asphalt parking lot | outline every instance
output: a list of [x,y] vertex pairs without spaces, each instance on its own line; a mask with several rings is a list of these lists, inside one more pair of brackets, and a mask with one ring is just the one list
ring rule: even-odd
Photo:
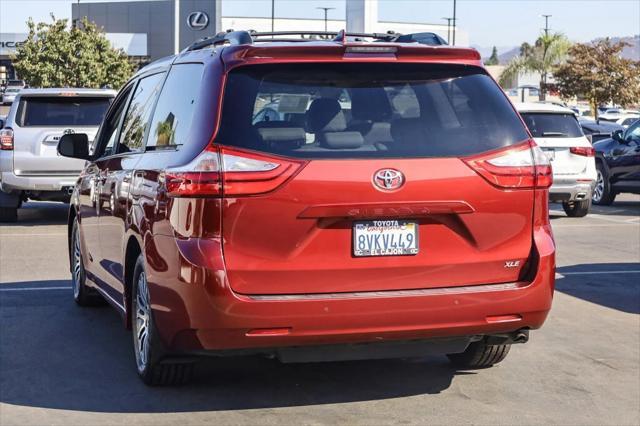
[[261,424],[272,425],[315,424],[595,424],[640,425],[640,197],[626,195],[610,207],[596,207],[588,218],[568,219],[557,205],[553,207],[552,222],[558,246],[558,277],[553,309],[544,328],[532,334],[529,344],[514,346],[506,361],[491,369],[476,371],[455,371],[444,357],[341,363],[288,365],[260,358],[214,360],[199,366],[195,382],[180,388],[148,388],[136,377],[130,336],[111,307],[77,308],[72,300],[67,262],[65,204],[27,203],[17,224],[0,226],[0,425],[33,424]]

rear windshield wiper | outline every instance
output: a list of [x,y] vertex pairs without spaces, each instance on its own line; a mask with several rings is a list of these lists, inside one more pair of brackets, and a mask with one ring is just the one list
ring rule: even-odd
[[541,135],[541,136],[546,137],[561,137],[568,136],[564,133],[558,132],[543,132]]

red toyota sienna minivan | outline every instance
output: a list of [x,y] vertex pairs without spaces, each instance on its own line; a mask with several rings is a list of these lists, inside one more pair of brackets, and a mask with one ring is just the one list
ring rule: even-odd
[[540,328],[550,310],[554,286],[554,242],[548,218],[547,194],[552,178],[550,165],[499,86],[488,74],[475,50],[409,42],[394,34],[344,35],[310,41],[291,34],[234,32],[220,34],[193,44],[180,54],[145,66],[120,90],[93,142],[81,134],[64,135],[58,146],[59,154],[88,160],[70,199],[69,244],[74,299],[81,306],[105,299],[116,308],[132,331],[137,371],[148,385],[185,382],[198,355],[265,354],[287,362],[311,362],[446,354],[460,368],[487,367],[505,359],[511,344],[527,342],[530,330]]

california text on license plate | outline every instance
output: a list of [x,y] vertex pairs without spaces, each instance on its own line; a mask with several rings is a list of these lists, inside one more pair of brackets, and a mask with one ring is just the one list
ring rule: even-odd
[[418,223],[414,221],[402,220],[375,220],[371,221],[359,221],[353,223],[353,253],[355,257],[368,256],[416,255],[419,251],[418,244]]

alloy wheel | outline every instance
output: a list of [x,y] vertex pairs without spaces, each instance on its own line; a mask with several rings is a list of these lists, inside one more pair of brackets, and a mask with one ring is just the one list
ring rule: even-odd
[[77,224],[73,234],[73,292],[74,298],[78,299],[80,294],[81,280],[83,276],[83,268],[81,251],[80,244],[79,234]]
[[134,336],[135,340],[135,347],[137,356],[136,359],[139,371],[142,371],[147,367],[150,348],[149,344],[150,332],[150,308],[149,295],[147,285],[146,275],[143,271],[138,278],[136,296],[136,311]]
[[597,203],[598,202],[602,199],[604,192],[604,177],[601,171],[598,168],[597,172],[597,176],[596,183],[593,193],[592,198],[593,201]]

